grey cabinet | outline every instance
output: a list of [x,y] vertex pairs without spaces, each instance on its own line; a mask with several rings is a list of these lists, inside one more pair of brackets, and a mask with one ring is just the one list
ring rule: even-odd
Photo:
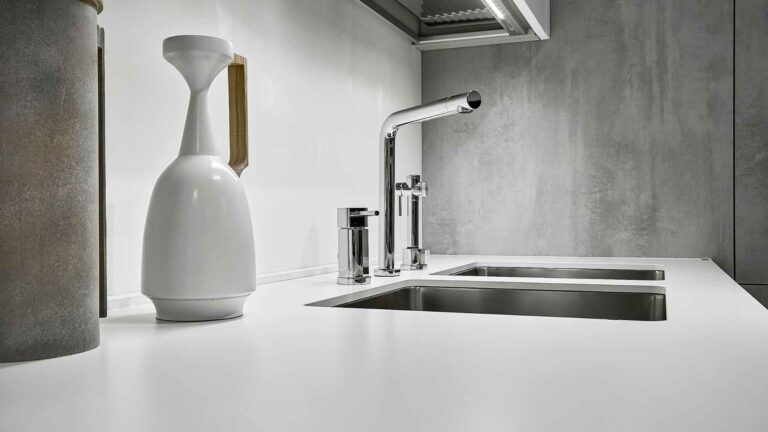
[[550,0],[359,0],[374,12],[391,23],[411,39],[415,48],[423,51],[517,42],[525,42],[549,39],[550,27]]
[[743,285],[755,285],[754,290],[759,289],[758,285],[768,285],[768,46],[765,42],[768,38],[768,3],[763,0],[736,0],[735,77],[735,253],[736,280]]

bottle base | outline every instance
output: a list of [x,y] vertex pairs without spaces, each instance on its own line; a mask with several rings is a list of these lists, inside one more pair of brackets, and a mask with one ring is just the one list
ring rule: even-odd
[[230,319],[239,317],[243,315],[243,308],[246,300],[250,293],[241,296],[213,299],[165,299],[149,297],[155,305],[157,319],[165,321],[188,322],[209,321]]

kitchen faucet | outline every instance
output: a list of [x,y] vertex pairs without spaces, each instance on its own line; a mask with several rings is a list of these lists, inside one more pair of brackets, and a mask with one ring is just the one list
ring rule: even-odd
[[395,190],[395,142],[398,129],[405,125],[434,119],[445,116],[456,114],[470,113],[481,105],[481,95],[474,90],[396,112],[387,117],[383,124],[380,135],[379,197],[379,206],[381,213],[379,228],[379,244],[378,267],[374,274],[378,276],[398,276],[401,268],[396,268],[394,260],[395,240],[395,216],[394,212]]

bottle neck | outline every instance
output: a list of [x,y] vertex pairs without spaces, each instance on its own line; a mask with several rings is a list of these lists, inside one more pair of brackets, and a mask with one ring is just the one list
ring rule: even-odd
[[208,106],[208,88],[203,90],[191,91],[187,115],[179,156],[196,155],[218,155],[215,149]]

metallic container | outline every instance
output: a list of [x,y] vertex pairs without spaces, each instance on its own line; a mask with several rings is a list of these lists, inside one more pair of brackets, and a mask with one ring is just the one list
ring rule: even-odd
[[368,217],[380,214],[377,210],[369,211],[364,207],[362,208],[341,208],[337,209],[338,241],[338,258],[339,274],[336,282],[341,285],[347,285],[366,284],[370,283],[368,236]]

